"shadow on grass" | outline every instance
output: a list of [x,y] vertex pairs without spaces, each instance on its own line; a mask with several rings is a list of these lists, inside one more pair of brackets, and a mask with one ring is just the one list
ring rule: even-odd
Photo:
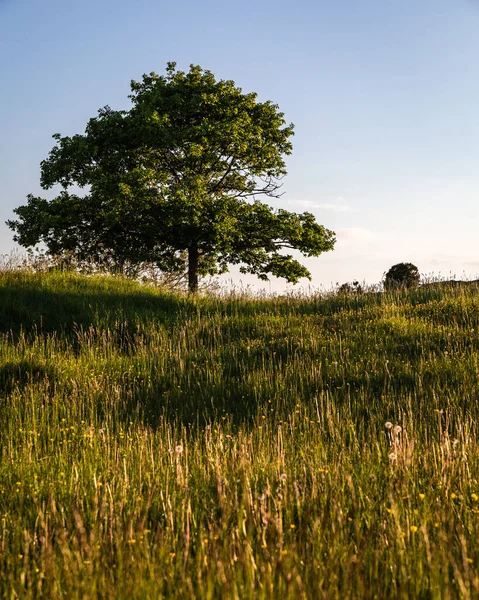
[[10,394],[16,389],[21,389],[30,384],[34,383],[45,382],[52,384],[56,380],[55,371],[53,368],[38,364],[34,361],[22,360],[14,362],[8,362],[0,366],[0,395],[6,396]]
[[263,404],[264,399],[244,381],[225,380],[221,383],[202,388],[201,382],[186,389],[173,385],[166,377],[157,379],[152,385],[137,390],[127,398],[123,409],[124,413],[123,418],[128,420],[134,413],[146,424],[154,429],[163,421],[176,422],[184,426],[197,426],[201,428],[207,425],[227,419],[235,425],[243,425],[252,424],[258,415],[259,406]]
[[[134,324],[140,325],[151,322],[164,323],[175,320],[179,312],[188,313],[196,310],[186,296],[163,293],[152,293],[138,286],[126,285],[123,293],[121,281],[116,281],[114,285],[100,287],[86,278],[74,277],[63,279],[58,289],[52,289],[53,285],[42,285],[40,277],[36,276],[31,278],[10,277],[8,282],[0,282],[0,332],[11,332],[16,337],[21,333],[58,333],[70,338],[76,327],[88,328],[92,325],[103,328],[117,328],[128,344],[128,337],[135,333]],[[123,327],[119,327],[119,323],[130,323],[128,331]]]

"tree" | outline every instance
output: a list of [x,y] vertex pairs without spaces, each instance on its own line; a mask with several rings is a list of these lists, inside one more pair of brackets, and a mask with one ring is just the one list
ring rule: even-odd
[[[141,82],[131,81],[132,108],[128,111],[116,111],[107,106],[99,110],[98,116],[89,120],[84,134],[67,137],[55,134],[56,145],[41,165],[41,185],[46,190],[59,183],[64,190],[51,201],[29,195],[27,204],[14,210],[19,219],[7,221],[18,243],[29,248],[43,242],[50,253],[73,252],[77,257],[100,260],[106,251],[114,256],[119,269],[127,261],[149,261],[168,272],[188,271],[189,291],[197,291],[199,276],[227,272],[229,264],[240,264],[242,273],[252,273],[265,280],[271,274],[295,283],[302,277],[310,277],[309,271],[283,249],[295,249],[307,256],[317,256],[334,248],[335,237],[333,232],[316,223],[313,214],[274,210],[258,200],[259,196],[278,197],[282,179],[286,173],[284,157],[292,152],[293,125],[287,125],[277,106],[269,101],[259,102],[255,93],[244,93],[232,81],[216,80],[211,72],[192,65],[187,73],[176,70],[176,63],[168,63],[165,75],[144,75]],[[82,197],[67,191],[73,186],[86,188],[88,193]]]
[[391,267],[389,271],[386,273],[384,281],[384,288],[387,290],[391,290],[399,288],[414,288],[419,285],[420,275],[417,267],[411,263],[400,263]]

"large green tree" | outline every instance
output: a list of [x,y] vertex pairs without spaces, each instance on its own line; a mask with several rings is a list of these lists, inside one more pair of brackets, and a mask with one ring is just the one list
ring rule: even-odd
[[[99,260],[107,251],[120,266],[126,262],[153,262],[164,271],[187,271],[190,291],[197,291],[199,276],[226,272],[229,264],[239,264],[242,272],[255,274],[263,280],[271,274],[296,283],[300,277],[310,277],[309,271],[284,249],[298,250],[306,256],[316,256],[334,247],[334,233],[318,224],[311,213],[296,214],[285,210],[274,210],[259,200],[263,196],[278,197],[282,179],[286,173],[284,157],[292,152],[293,125],[286,125],[283,114],[273,102],[259,102],[255,93],[244,93],[232,81],[216,80],[212,72],[191,65],[189,72],[177,71],[175,63],[168,63],[165,75],[144,75],[142,81],[131,83],[131,110],[117,111],[105,106],[88,123],[84,134],[67,137],[55,134],[56,145],[41,165],[41,184],[45,190],[59,183],[63,190],[53,201],[29,195],[27,204],[16,209],[17,220],[8,221],[17,242],[28,248],[43,242],[49,253],[71,252],[81,259]],[[69,191],[73,186],[86,189],[83,198]]]

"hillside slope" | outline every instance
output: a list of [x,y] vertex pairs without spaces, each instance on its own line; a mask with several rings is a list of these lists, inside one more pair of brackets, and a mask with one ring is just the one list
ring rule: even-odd
[[0,596],[5,597],[198,598],[437,597],[466,597],[479,595],[479,487],[477,431],[479,388],[479,295],[475,287],[430,287],[407,293],[320,296],[307,298],[189,297],[110,277],[88,277],[58,273],[36,273],[0,271],[0,405],[2,458],[0,468],[0,544]]

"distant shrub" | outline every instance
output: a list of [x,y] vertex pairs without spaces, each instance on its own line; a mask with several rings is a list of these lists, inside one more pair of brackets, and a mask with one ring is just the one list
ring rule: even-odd
[[415,288],[419,285],[420,275],[417,267],[411,263],[400,263],[391,267],[385,276],[383,284],[386,290],[391,290],[401,288]]
[[343,284],[339,286],[337,291],[341,294],[362,293],[363,291],[362,287],[359,282],[355,280],[351,283],[348,282]]

